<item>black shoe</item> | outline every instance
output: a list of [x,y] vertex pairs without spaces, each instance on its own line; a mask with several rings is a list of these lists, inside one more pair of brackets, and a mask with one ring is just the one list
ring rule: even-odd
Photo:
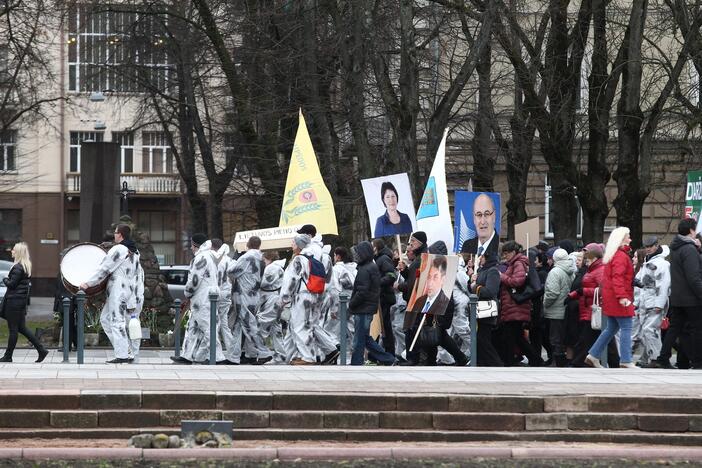
[[114,358],[114,359],[106,361],[106,363],[119,364],[125,363],[129,363],[130,362],[128,358]]
[[136,358],[128,358],[128,363],[130,364],[134,363],[135,359]]
[[675,367],[671,365],[669,361],[665,361],[653,360],[645,367],[648,368],[652,368],[671,369],[675,369]]
[[192,362],[180,356],[170,356],[170,358],[174,363],[179,364],[188,365],[192,364]]
[[4,355],[1,359],[0,357],[0,362],[12,362],[12,357],[10,356]]
[[262,358],[258,358],[256,361],[256,365],[262,365],[272,360],[274,358],[271,356],[267,356],[269,357]]
[[258,364],[258,362],[257,358],[252,358],[245,356],[241,356],[240,360],[240,364],[245,365],[243,364],[254,365]]
[[236,364],[226,359],[223,360],[219,361],[216,362],[216,365],[231,365]]
[[41,363],[46,357],[49,353],[48,350],[44,349],[42,349],[38,351],[38,353],[39,355],[35,362],[36,363]]
[[399,362],[398,366],[416,366],[417,364],[416,362],[409,360],[406,360]]
[[337,359],[341,352],[337,349],[327,355],[321,364],[324,365],[331,365],[336,364]]

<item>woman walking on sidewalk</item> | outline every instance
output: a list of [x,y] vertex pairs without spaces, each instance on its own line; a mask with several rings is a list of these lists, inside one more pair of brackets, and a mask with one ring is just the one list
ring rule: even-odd
[[610,235],[603,258],[604,268],[601,290],[603,321],[606,315],[606,327],[591,348],[584,362],[592,367],[602,367],[598,358],[615,334],[620,331],[620,368],[636,368],[632,361],[631,343],[632,319],[634,315],[633,296],[633,283],[634,271],[632,262],[629,256],[631,240],[628,227],[618,227]]
[[29,340],[39,353],[38,359],[34,362],[42,362],[46,356],[48,352],[26,326],[26,312],[29,294],[31,271],[32,267],[26,242],[21,242],[14,245],[11,253],[15,262],[8,275],[3,281],[7,288],[0,315],[8,321],[9,335],[6,351],[0,362],[12,362],[12,358],[18,337],[18,333],[22,334]]

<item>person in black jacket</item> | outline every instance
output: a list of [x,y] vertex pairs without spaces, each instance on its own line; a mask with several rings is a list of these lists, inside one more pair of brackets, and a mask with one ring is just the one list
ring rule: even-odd
[[[439,329],[439,345],[451,354],[455,362],[455,366],[464,366],[468,364],[468,359],[461,351],[453,338],[449,335],[447,331],[451,326],[454,314],[454,303],[451,296],[447,300],[444,313],[440,315],[432,316],[433,303],[429,309],[424,326],[430,326],[435,318]],[[423,364],[429,366],[435,366],[437,362],[438,347],[423,348],[423,350],[426,356],[423,360]],[[430,254],[447,255],[447,247],[443,241],[437,241],[428,248]],[[444,256],[444,262],[439,261],[434,264],[443,265],[445,277],[445,270],[447,265]],[[437,296],[444,296],[442,289]],[[419,305],[421,298],[416,301]],[[443,257],[433,257],[439,259]]]
[[[497,256],[491,251],[480,257],[480,264],[477,272],[472,275],[470,287],[471,291],[478,296],[478,301],[489,301],[494,300],[499,301],[499,297],[501,281],[500,273],[497,266],[498,264]],[[477,338],[477,366],[501,367],[505,366],[493,344],[493,332],[497,323],[497,317],[489,317],[478,319]]]
[[16,263],[12,267],[7,277],[2,280],[7,288],[0,313],[8,322],[9,333],[7,346],[4,356],[0,358],[0,362],[12,362],[12,358],[18,337],[18,333],[22,333],[32,344],[38,352],[39,356],[35,362],[42,362],[49,353],[26,326],[26,310],[29,296],[31,269],[28,247],[23,241],[14,245],[11,254]]
[[394,336],[392,330],[392,319],[391,308],[396,302],[395,292],[393,287],[397,279],[397,273],[392,258],[392,251],[387,247],[382,239],[373,239],[372,244],[375,257],[375,261],[380,273],[380,303],[383,326],[383,338],[382,343],[385,351],[393,355],[395,354],[395,347]]
[[670,303],[669,315],[670,319],[670,325],[663,343],[661,352],[651,367],[670,367],[671,349],[675,338],[679,336],[681,348],[690,360],[690,367],[694,369],[702,369],[702,290],[702,259],[699,252],[699,241],[695,238],[697,223],[694,219],[688,218],[680,221],[678,225],[678,233],[670,244],[671,253],[670,258],[671,291],[669,299]]
[[[411,263],[406,267],[402,261],[398,266],[400,273],[405,281],[396,286],[396,289],[402,293],[404,301],[408,303],[412,293],[421,262],[421,254],[427,252],[427,237],[425,232],[421,231],[416,231],[411,235],[408,246],[408,257],[411,257]],[[412,333],[416,320],[418,314],[414,314],[407,310],[405,316],[404,328],[405,332],[405,342],[407,346],[406,353],[406,361],[402,362],[401,365],[417,365],[419,358],[419,354],[415,351],[410,352],[409,347],[415,334]]]
[[395,356],[386,352],[369,335],[370,325],[379,305],[380,295],[380,272],[373,260],[373,249],[370,242],[364,241],[357,245],[355,249],[357,257],[357,272],[349,305],[350,312],[354,317],[354,333],[351,365],[364,365],[364,351],[368,348],[369,358],[385,365],[393,365],[395,361]]

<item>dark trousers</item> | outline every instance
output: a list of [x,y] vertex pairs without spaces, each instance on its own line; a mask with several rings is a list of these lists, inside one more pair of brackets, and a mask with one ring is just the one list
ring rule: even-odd
[[500,324],[500,340],[499,349],[501,358],[506,366],[512,366],[518,363],[515,357],[515,348],[527,357],[530,366],[539,366],[543,365],[543,361],[541,357],[533,348],[529,342],[524,337],[524,322],[511,321]]
[[548,337],[549,336],[547,320],[538,314],[532,312],[532,320],[529,329],[529,336],[533,349],[538,353],[540,353],[542,348],[546,350],[549,360],[552,356],[552,349]]
[[564,367],[566,363],[565,341],[566,325],[566,319],[548,319],[549,323],[549,339],[552,350],[552,355],[558,367]]
[[[578,339],[574,347],[573,356],[571,360],[572,367],[587,367],[584,361],[590,349],[600,335],[601,331],[591,329],[591,321],[583,320],[578,322]],[[608,365],[614,368],[618,368],[619,364],[619,355],[616,346],[616,340],[612,340],[608,345]]]
[[26,327],[26,316],[24,311],[6,311],[6,320],[7,318],[9,332],[7,348],[6,347],[5,357],[12,358],[17,342],[19,333],[25,336],[36,349],[38,351],[44,350],[43,346],[31,331]]
[[[465,366],[468,362],[467,357],[463,354],[453,338],[449,335],[445,329],[439,327],[440,345],[443,348],[454,358],[456,365],[461,366]],[[426,354],[426,361],[425,365],[432,366],[436,365],[436,360],[438,351],[438,347],[434,347],[430,348],[425,348]]]
[[393,332],[392,323],[391,304],[383,303],[381,300],[381,313],[383,329],[383,336],[382,341],[383,347],[387,353],[395,355],[395,341]]
[[669,361],[672,353],[672,349],[676,339],[680,339],[680,348],[689,359],[691,368],[698,369],[702,368],[702,312],[699,308],[693,307],[671,307],[669,316],[670,322],[670,326],[666,333],[658,359],[661,362]]
[[494,322],[494,318],[488,318],[486,319],[479,319],[477,329],[477,365],[481,367],[502,367],[504,366],[503,362],[493,344],[493,334],[495,327]]
[[351,365],[364,365],[364,352],[367,348],[369,358],[378,362],[385,364],[392,364],[395,360],[395,356],[385,352],[379,344],[369,336],[370,325],[373,319],[374,314],[357,314],[353,316],[354,320],[354,327],[353,348],[352,352]]

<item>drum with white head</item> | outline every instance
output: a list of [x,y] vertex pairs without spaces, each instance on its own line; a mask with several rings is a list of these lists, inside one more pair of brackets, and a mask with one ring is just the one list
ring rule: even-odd
[[[64,254],[60,264],[60,270],[63,283],[67,290],[73,294],[77,293],[81,284],[86,282],[94,275],[107,253],[103,248],[98,245],[90,243],[80,243],[69,248]],[[96,295],[105,290],[107,279],[97,285],[89,288],[85,292],[87,296]]]

